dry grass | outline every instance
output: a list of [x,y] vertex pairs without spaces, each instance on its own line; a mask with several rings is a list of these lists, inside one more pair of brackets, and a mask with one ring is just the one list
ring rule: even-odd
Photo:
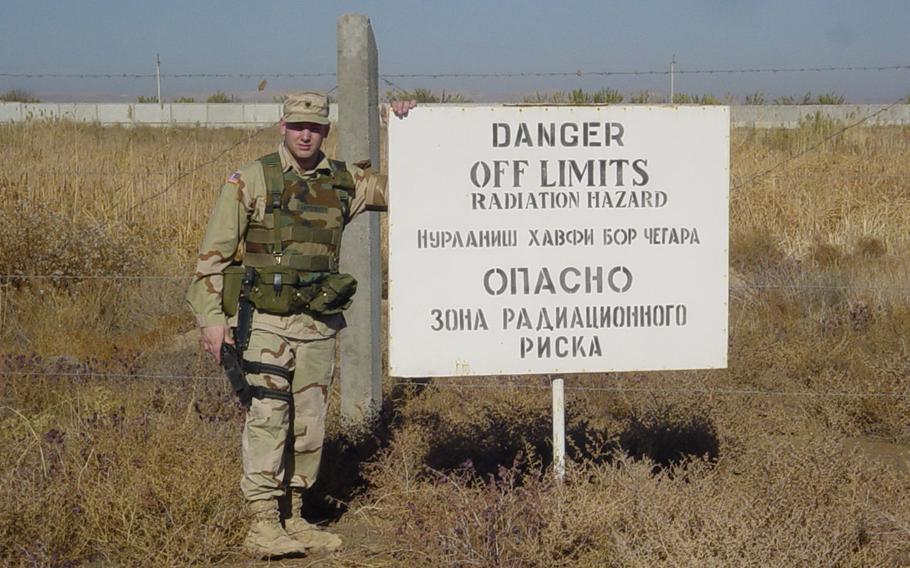
[[[731,367],[723,371],[568,377],[569,387],[618,387],[626,390],[569,390],[568,423],[571,462],[566,484],[554,484],[549,474],[549,393],[544,383],[491,377],[497,388],[452,388],[452,383],[386,384],[386,406],[374,435],[355,437],[331,422],[324,471],[309,512],[333,522],[350,544],[325,561],[340,565],[573,566],[910,566],[910,458],[906,457],[910,440],[910,313],[906,276],[910,271],[908,128],[857,128],[781,169],[731,192]],[[216,187],[235,165],[273,149],[275,133],[193,129],[124,129],[60,123],[0,126],[0,240],[0,273],[51,274],[53,279],[6,281],[0,292],[0,537],[0,564],[21,566],[230,564],[242,561],[239,545],[245,525],[238,488],[240,412],[223,383],[216,368],[195,350],[191,320],[181,304],[185,280],[69,279],[67,275],[110,274],[182,275],[188,272]],[[734,131],[732,146],[733,186],[819,142],[839,126],[818,119],[797,130]],[[192,379],[58,377],[58,373],[196,376]],[[174,183],[165,195],[144,201]]]

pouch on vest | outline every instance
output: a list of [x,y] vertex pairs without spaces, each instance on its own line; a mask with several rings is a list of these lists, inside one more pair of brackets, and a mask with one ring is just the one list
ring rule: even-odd
[[224,270],[223,275],[222,307],[225,314],[229,317],[234,316],[238,310],[239,299],[242,287],[242,283],[245,271],[244,267],[240,265],[230,265]]
[[349,274],[325,273],[300,273],[293,269],[282,266],[256,268],[256,276],[250,294],[250,301],[258,310],[275,315],[285,315],[304,312],[316,315],[330,315],[340,313],[350,306],[357,287],[356,279]]
[[324,277],[317,285],[316,293],[311,297],[305,310],[320,315],[328,315],[340,313],[350,306],[357,289],[357,281],[351,274],[333,273]]
[[305,300],[301,295],[301,290],[298,289],[298,270],[285,266],[277,265],[257,268],[250,295],[250,301],[260,311],[276,315],[285,315],[299,311],[299,307]]

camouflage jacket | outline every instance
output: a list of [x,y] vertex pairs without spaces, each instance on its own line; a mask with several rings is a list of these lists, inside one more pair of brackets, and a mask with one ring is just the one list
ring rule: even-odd
[[[230,324],[223,312],[221,302],[224,269],[235,259],[242,259],[243,239],[250,220],[260,220],[264,214],[267,197],[267,188],[260,161],[254,161],[247,164],[230,176],[221,188],[208,224],[197,261],[195,274],[186,297],[199,327]],[[253,319],[252,329],[263,329],[290,338],[307,340],[332,336],[346,324],[342,314],[316,318],[306,314],[279,316],[256,312]],[[387,177],[350,163],[347,167],[355,182],[355,195],[351,205],[350,218],[368,209],[385,209]],[[282,142],[278,149],[283,171],[293,170],[304,179],[315,178],[321,171],[329,170],[329,163],[325,156],[314,170],[303,171]]]

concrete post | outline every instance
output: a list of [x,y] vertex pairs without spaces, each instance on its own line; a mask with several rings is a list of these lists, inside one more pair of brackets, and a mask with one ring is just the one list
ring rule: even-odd
[[[354,275],[358,282],[358,292],[352,305],[346,314],[349,327],[340,334],[341,364],[340,377],[342,418],[353,423],[363,423],[371,419],[380,406],[382,374],[380,340],[381,264],[379,212],[365,212],[345,229],[342,244],[341,271]],[[338,19],[337,30],[338,133],[340,138],[340,158],[349,162],[369,159],[377,170],[379,166],[378,53],[369,18],[359,14],[345,14]]]

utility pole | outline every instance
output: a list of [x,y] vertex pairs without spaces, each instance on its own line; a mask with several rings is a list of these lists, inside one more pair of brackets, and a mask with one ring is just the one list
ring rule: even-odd
[[670,66],[670,87],[669,94],[670,92],[669,103],[673,105],[674,99],[674,80],[676,57],[674,53]]
[[159,104],[161,109],[163,109],[163,104],[161,96],[160,66],[160,55],[156,53],[156,71],[157,93],[157,100]]

